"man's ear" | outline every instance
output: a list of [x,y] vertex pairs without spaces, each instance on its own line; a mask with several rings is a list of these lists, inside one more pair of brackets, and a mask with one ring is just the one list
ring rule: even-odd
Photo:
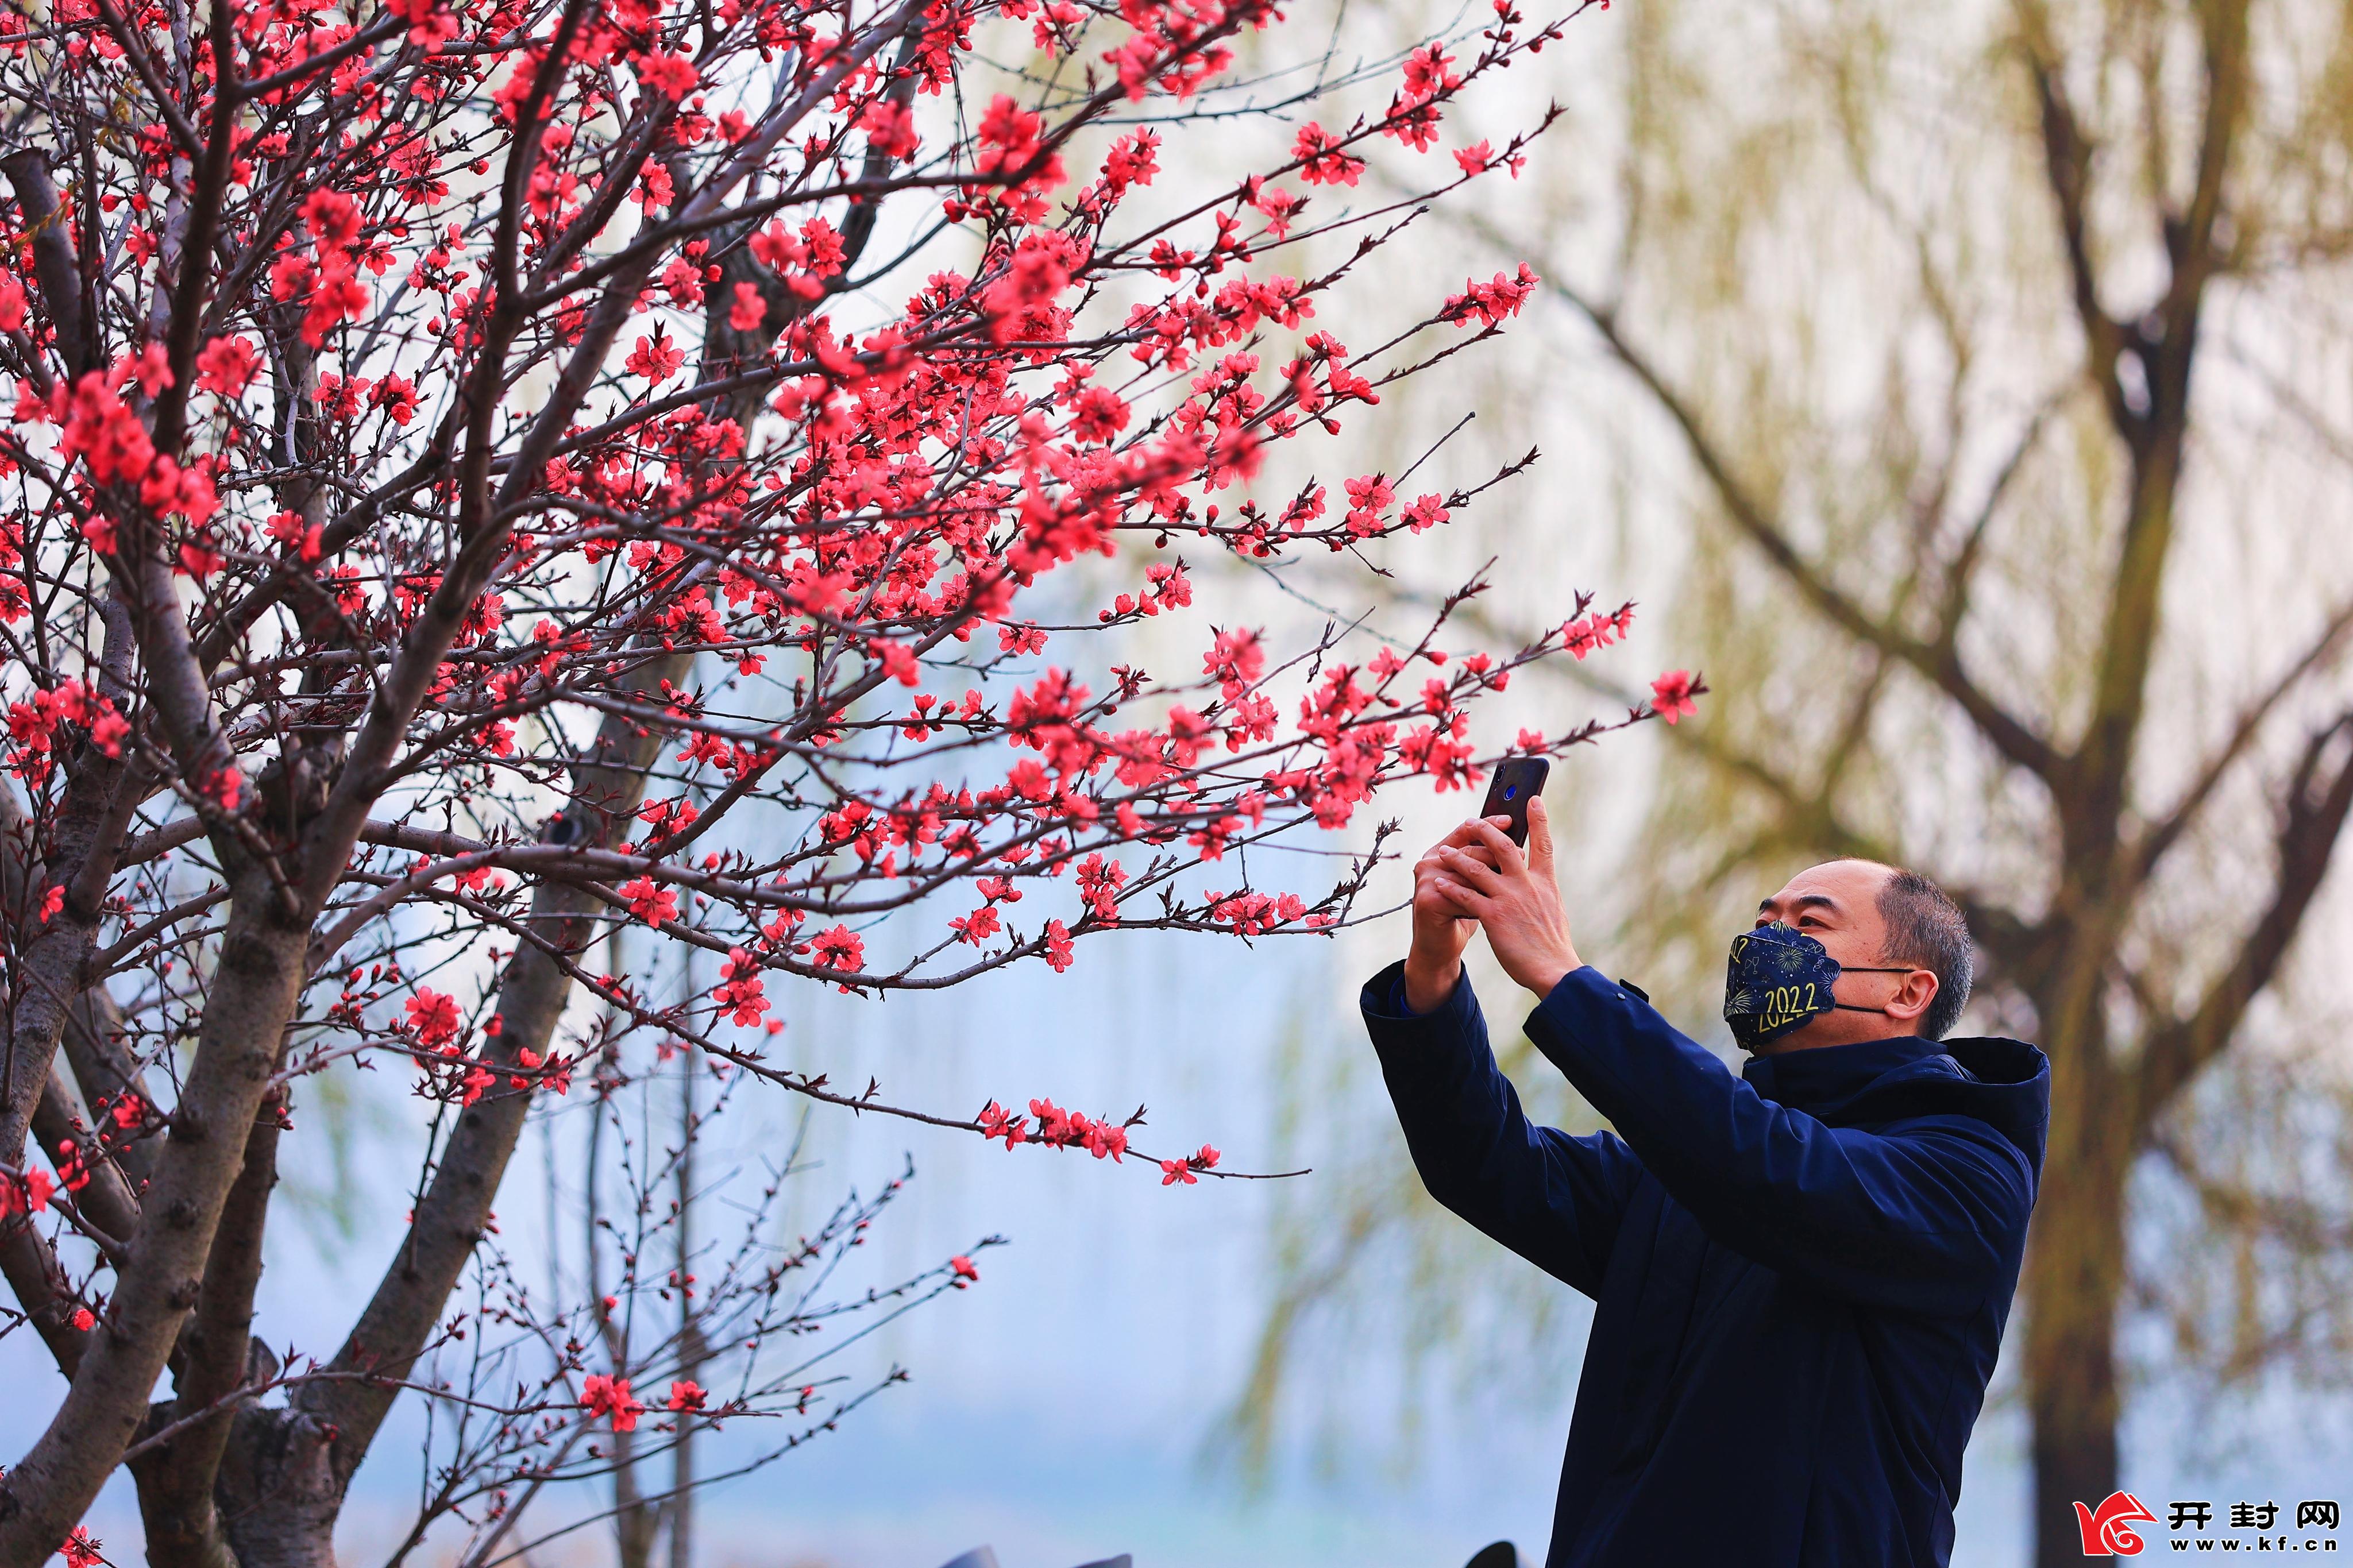
[[1931,970],[1913,969],[1905,973],[1894,994],[1883,1010],[1890,1018],[1900,1024],[1915,1024],[1923,1017],[1933,1003],[1939,990],[1939,979]]

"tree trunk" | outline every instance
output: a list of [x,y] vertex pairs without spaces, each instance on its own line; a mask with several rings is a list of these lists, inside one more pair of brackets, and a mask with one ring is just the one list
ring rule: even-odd
[[239,1568],[335,1568],[332,1538],[343,1499],[343,1487],[332,1464],[335,1430],[298,1411],[248,1409],[238,1415],[221,1463],[215,1500]]
[[[2054,1147],[2046,1164],[2026,1262],[2026,1384],[2031,1421],[2036,1568],[2063,1568],[2085,1562],[2074,1504],[2094,1510],[2118,1487],[2118,1395],[2114,1328],[2125,1278],[2124,1188],[2130,1165],[2129,1138],[2120,1131],[2121,1116],[2100,1116],[2082,1070],[2060,1072],[2054,1054]],[[2075,1148],[2063,1152],[2057,1142],[2063,1124]],[[2073,1115],[2060,1115],[2061,1100],[2068,1100]]]
[[613,1436],[616,1547],[618,1568],[652,1568],[653,1547],[660,1518],[659,1509],[646,1502],[637,1479],[634,1433],[617,1433]]
[[[676,1177],[678,1210],[676,1258],[681,1291],[679,1377],[698,1383],[708,1351],[693,1291],[694,1245],[691,1220],[696,1194],[695,1151],[700,1128],[695,1105],[695,1078],[702,1064],[691,1046],[681,1054],[681,1149]],[[669,1568],[692,1568],[695,1500],[694,1423],[691,1413],[681,1413],[673,1443],[670,1495],[665,1508],[669,1529]],[[684,958],[686,988],[691,994],[700,989],[693,949],[686,949]]]

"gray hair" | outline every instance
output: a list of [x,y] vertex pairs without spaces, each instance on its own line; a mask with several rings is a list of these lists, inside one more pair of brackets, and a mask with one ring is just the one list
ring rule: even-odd
[[1915,964],[1936,974],[1938,990],[1920,1023],[1923,1037],[1941,1040],[1957,1022],[1968,1000],[1973,978],[1973,945],[1964,915],[1955,900],[1932,880],[1913,870],[1894,868],[1876,901],[1886,929],[1881,959]]

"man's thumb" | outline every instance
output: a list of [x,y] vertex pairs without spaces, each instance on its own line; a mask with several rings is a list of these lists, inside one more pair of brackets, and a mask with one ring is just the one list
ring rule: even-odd
[[1530,800],[1527,808],[1529,828],[1527,847],[1528,858],[1532,867],[1539,867],[1548,873],[1552,870],[1554,847],[1547,808],[1540,796]]

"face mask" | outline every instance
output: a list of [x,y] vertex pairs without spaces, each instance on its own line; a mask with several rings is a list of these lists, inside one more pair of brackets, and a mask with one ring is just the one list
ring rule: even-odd
[[1879,1013],[1883,1010],[1836,1002],[1832,989],[1841,973],[1910,973],[1910,967],[1842,969],[1819,941],[1777,921],[1740,934],[1731,943],[1724,1014],[1738,1044],[1750,1053],[1833,1009]]

